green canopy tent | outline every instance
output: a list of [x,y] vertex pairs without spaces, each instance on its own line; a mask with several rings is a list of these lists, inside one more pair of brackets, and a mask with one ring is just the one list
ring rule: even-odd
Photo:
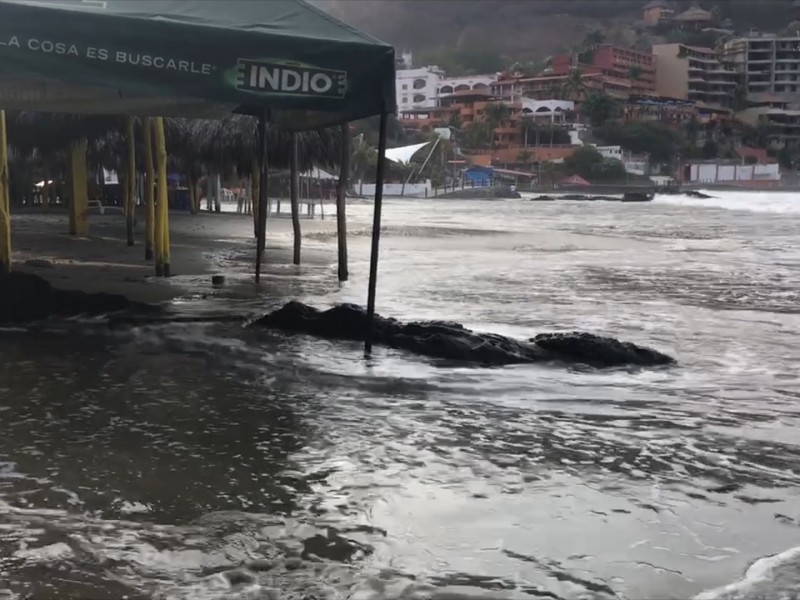
[[[381,124],[368,301],[370,321],[374,311],[381,212],[387,115],[396,111],[394,48],[363,34],[301,0],[0,0],[0,108],[84,114],[109,114],[216,118],[233,112],[258,116],[261,137],[262,183],[267,177],[266,129],[270,125],[289,130],[315,129],[381,114]],[[256,276],[258,281],[265,243],[267,208],[266,184],[260,186]]]

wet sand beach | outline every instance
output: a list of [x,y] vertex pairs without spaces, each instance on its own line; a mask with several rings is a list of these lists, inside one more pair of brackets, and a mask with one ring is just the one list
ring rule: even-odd
[[[136,246],[127,247],[124,217],[118,212],[90,215],[91,228],[89,237],[73,237],[68,234],[67,212],[54,210],[47,213],[40,211],[17,212],[12,220],[13,269],[40,275],[58,288],[121,294],[135,301],[153,303],[167,302],[198,294],[211,293],[211,275],[225,274],[227,285],[235,288],[238,295],[251,296],[258,291],[253,285],[255,242],[252,232],[252,217],[228,212],[218,214],[205,212],[194,215],[174,211],[170,217],[173,277],[155,278],[152,261],[144,261],[144,215],[137,215]],[[291,220],[286,212],[269,219],[265,270],[292,264]],[[301,223],[305,235],[326,234],[335,230],[335,211],[326,220],[302,218]],[[310,265],[327,264],[332,259],[327,253],[310,247],[303,253],[303,262]]]

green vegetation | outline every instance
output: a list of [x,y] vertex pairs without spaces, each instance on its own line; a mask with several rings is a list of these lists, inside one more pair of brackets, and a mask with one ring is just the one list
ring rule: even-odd
[[439,49],[422,53],[415,59],[415,63],[422,65],[435,65],[445,70],[448,75],[453,76],[469,75],[499,72],[508,68],[514,63],[511,59],[485,49],[458,49],[450,47],[445,47]]
[[597,149],[592,146],[582,146],[563,161],[568,174],[575,174],[594,182],[625,180],[627,174],[624,165],[618,159],[604,158]]
[[600,126],[607,122],[615,119],[619,117],[621,113],[621,108],[618,102],[606,95],[593,92],[589,94],[582,106],[581,111],[584,116],[588,119],[590,124],[594,127]]
[[593,134],[606,145],[618,145],[630,152],[637,154],[648,154],[652,162],[669,162],[677,155],[686,143],[686,137],[679,131],[665,123],[654,121],[635,121],[624,123],[613,121],[595,128]]
[[587,97],[588,91],[584,82],[582,73],[577,69],[572,69],[567,76],[561,88],[560,93],[561,99],[579,101]]
[[494,130],[486,121],[478,121],[470,124],[461,130],[460,140],[461,144],[464,148],[475,149],[491,149],[493,144]]

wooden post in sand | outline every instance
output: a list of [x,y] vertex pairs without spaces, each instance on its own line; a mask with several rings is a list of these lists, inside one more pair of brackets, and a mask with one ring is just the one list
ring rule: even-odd
[[10,273],[11,263],[10,199],[9,188],[8,153],[5,111],[0,110],[0,276]]
[[88,188],[87,165],[87,139],[83,138],[71,144],[70,155],[71,177],[70,176],[71,192],[69,211],[69,225],[70,235],[77,236],[87,236],[89,232],[88,215]]
[[146,221],[145,260],[152,260],[154,253],[155,221],[154,169],[153,156],[151,121],[149,117],[144,117],[142,122],[143,132],[143,143],[145,174],[145,199]]
[[341,125],[341,150],[340,169],[336,191],[337,225],[338,257],[338,278],[340,282],[347,281],[349,277],[347,243],[346,208],[346,194],[349,180],[350,160],[350,137],[349,124],[345,123]]
[[156,117],[154,121],[154,137],[157,171],[157,182],[156,231],[156,275],[168,277],[170,273],[170,253],[169,217],[168,196],[167,165],[167,156],[163,117]]
[[293,263],[298,266],[301,262],[301,236],[302,238],[299,210],[299,189],[300,185],[299,178],[299,137],[297,133],[293,133],[291,145],[290,180],[290,203],[294,242]]
[[132,116],[126,116],[126,151],[125,205],[124,205],[126,221],[127,245],[134,246],[134,226],[136,195],[136,174],[135,151],[134,126],[134,120]]

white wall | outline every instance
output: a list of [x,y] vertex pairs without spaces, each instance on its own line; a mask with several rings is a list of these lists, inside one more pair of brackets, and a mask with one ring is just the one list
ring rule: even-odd
[[780,181],[780,166],[776,163],[761,165],[728,165],[706,164],[693,164],[690,168],[690,183],[724,183],[747,182],[756,180],[767,181]]
[[605,158],[614,158],[612,159],[622,160],[622,150],[621,146],[595,146],[599,153]]
[[[495,75],[477,75],[473,76],[451,77],[444,77],[439,83],[439,91],[441,95],[446,95],[454,92],[456,87],[465,86],[470,90],[479,89],[487,89],[491,87],[491,84],[495,82],[497,78]],[[452,89],[441,89],[450,87]]]
[[417,69],[402,69],[396,71],[396,99],[400,111],[412,108],[431,108],[437,106],[439,94],[439,83],[444,74],[442,70],[435,66],[429,66]]
[[[406,184],[403,191],[403,183],[385,183],[383,186],[383,192],[385,196],[400,196],[401,194],[407,197],[425,197],[426,189],[429,196],[433,196],[432,191],[431,180],[427,180],[423,183],[413,183]],[[374,196],[375,190],[375,183],[369,184],[363,183],[363,194],[368,197]],[[361,189],[361,186],[356,186],[356,189]]]
[[543,100],[538,100],[526,98],[521,98],[520,102],[523,112],[527,113],[542,114],[546,115],[550,113],[555,112],[560,109],[561,112],[571,111],[575,110],[575,103],[571,101],[555,99]]

